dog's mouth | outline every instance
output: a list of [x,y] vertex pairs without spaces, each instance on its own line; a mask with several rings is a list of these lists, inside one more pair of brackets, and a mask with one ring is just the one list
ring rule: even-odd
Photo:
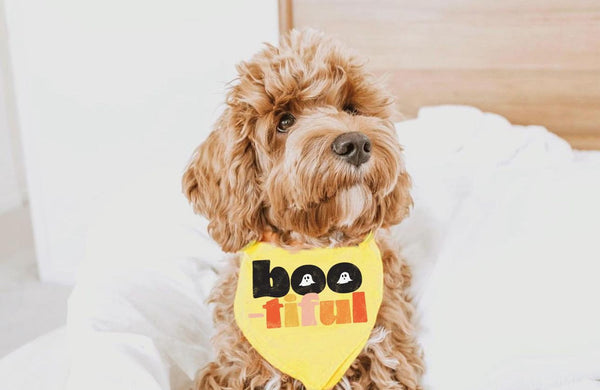
[[342,186],[338,188],[332,193],[327,193],[315,200],[312,200],[305,204],[300,204],[296,202],[291,202],[288,208],[297,210],[308,209],[314,209],[324,204],[328,204],[336,201],[340,195],[359,187],[363,187],[364,178],[356,180],[354,184]]

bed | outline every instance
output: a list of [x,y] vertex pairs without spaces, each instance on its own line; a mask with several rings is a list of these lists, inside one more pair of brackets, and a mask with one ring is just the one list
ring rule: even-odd
[[[488,0],[364,1],[280,0],[279,9],[280,31],[311,26],[333,33],[371,59],[369,65],[374,72],[387,77],[405,119],[396,125],[414,183],[415,206],[410,217],[392,231],[414,271],[413,294],[417,305],[420,340],[426,359],[425,389],[439,390],[600,389],[600,312],[598,308],[600,264],[600,206],[600,137],[600,5],[593,1],[540,0],[493,2]],[[179,171],[164,170],[138,179],[109,205],[90,233],[86,259],[78,275],[78,283],[70,299],[67,329],[47,335],[0,361],[0,378],[13,389],[107,389],[181,390],[189,388],[195,371],[212,356],[209,341],[212,332],[209,309],[204,302],[224,255],[206,233],[206,220],[193,214],[180,192]]]

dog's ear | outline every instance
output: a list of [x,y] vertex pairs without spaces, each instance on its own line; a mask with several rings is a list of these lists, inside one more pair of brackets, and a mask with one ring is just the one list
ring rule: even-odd
[[395,188],[384,199],[385,211],[382,226],[387,227],[400,223],[403,219],[407,217],[413,204],[413,200],[410,194],[411,185],[411,181],[410,177],[406,171],[402,170],[399,176]]
[[262,209],[261,191],[259,187],[258,167],[254,149],[248,137],[249,127],[254,125],[234,116],[234,110],[230,107],[225,110],[211,134],[195,151],[183,177],[183,192],[193,206],[195,212],[206,216],[209,220],[208,231],[226,252],[236,252],[253,240],[260,239],[265,225]]

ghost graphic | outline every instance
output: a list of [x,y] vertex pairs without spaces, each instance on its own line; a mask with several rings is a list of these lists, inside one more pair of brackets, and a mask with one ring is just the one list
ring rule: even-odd
[[337,283],[338,284],[345,284],[353,280],[350,277],[348,272],[342,272]]
[[306,287],[304,286],[309,286],[316,283],[313,280],[311,275],[310,274],[307,274],[303,275],[302,279],[299,285],[299,286]]

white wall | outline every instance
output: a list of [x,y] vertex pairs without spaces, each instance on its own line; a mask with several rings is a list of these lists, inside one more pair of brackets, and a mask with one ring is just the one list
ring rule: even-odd
[[[20,205],[22,201],[21,193],[19,188],[16,174],[15,161],[12,148],[12,142],[7,119],[6,108],[2,94],[0,93],[0,214],[1,214]],[[0,92],[4,89],[5,81],[0,73]]]
[[41,279],[69,283],[73,282],[76,266],[83,256],[85,236],[91,218],[102,203],[141,172],[145,173],[166,165],[182,170],[193,149],[206,135],[222,106],[225,83],[234,78],[234,64],[255,52],[263,41],[275,42],[277,38],[277,13],[275,1],[125,0],[5,0],[20,124],[22,131],[29,193]]
[[16,118],[9,53],[7,32],[3,4],[0,0],[0,214],[22,204],[25,196],[24,177],[18,131],[16,123]]

